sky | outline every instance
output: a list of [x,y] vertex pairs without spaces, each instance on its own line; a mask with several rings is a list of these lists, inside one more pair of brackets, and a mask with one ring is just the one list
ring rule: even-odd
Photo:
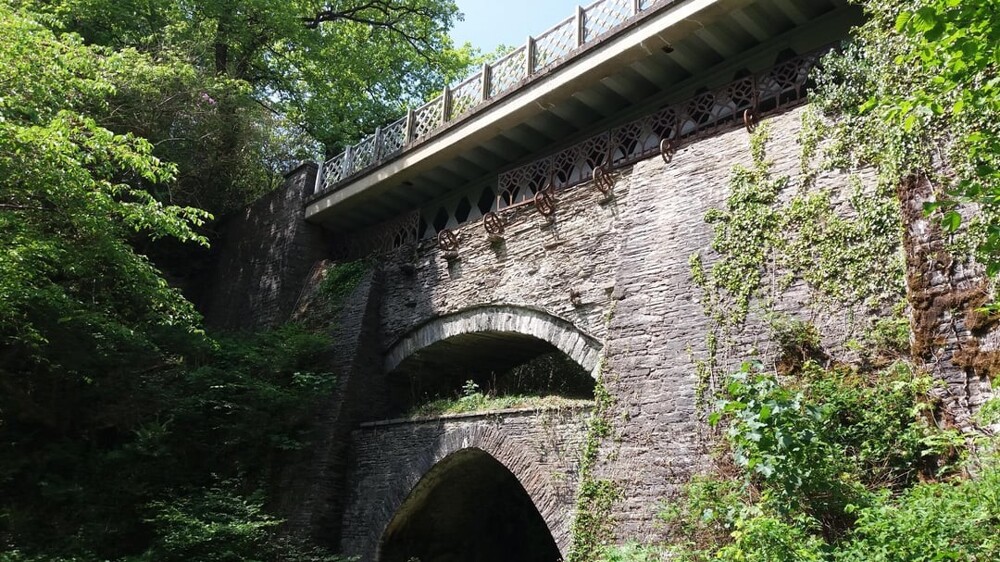
[[467,41],[484,52],[491,52],[500,44],[515,46],[523,44],[528,36],[537,36],[575,13],[576,5],[581,4],[590,5],[594,0],[455,0],[460,10],[465,16],[465,21],[457,22],[451,34],[456,43],[460,45]]

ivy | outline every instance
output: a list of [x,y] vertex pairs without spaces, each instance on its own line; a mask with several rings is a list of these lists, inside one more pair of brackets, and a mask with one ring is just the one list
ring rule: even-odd
[[[769,136],[766,123],[753,134],[750,142],[751,166],[735,165],[731,173],[728,196],[723,207],[706,212],[705,220],[714,228],[711,248],[714,261],[709,268],[700,252],[689,257],[692,280],[700,289],[702,306],[715,325],[709,335],[710,358],[698,366],[700,387],[704,387],[721,338],[743,325],[752,311],[766,317],[776,299],[797,279],[809,286],[817,303],[838,308],[860,304],[869,310],[887,310],[904,295],[901,247],[902,231],[900,209],[894,193],[884,182],[868,189],[857,176],[850,176],[846,200],[840,203],[832,190],[812,188],[814,173],[810,163],[819,149],[819,136],[812,133],[825,127],[814,113],[807,112],[804,117],[804,141],[802,162],[803,176],[798,184],[786,176],[775,176],[765,151]],[[790,197],[783,195],[796,185],[797,189]]]
[[594,408],[588,423],[588,429],[580,459],[579,480],[576,502],[576,513],[572,527],[572,541],[567,559],[570,562],[591,562],[599,559],[606,546],[613,537],[611,518],[612,506],[621,498],[621,491],[615,483],[607,479],[595,478],[594,471],[602,442],[612,435],[612,427],[610,417],[615,401],[604,382],[605,364],[603,359],[598,369],[598,378],[594,390]]

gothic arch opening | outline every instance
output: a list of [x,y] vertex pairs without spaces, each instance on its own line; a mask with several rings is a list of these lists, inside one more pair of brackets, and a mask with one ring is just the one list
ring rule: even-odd
[[510,470],[482,449],[466,448],[450,455],[438,463],[422,478],[399,508],[384,532],[380,547],[379,562],[523,562],[557,562],[561,556],[549,529],[528,493]]

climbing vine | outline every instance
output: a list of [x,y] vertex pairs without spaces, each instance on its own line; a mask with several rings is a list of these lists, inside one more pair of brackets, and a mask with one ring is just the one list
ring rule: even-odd
[[606,361],[602,358],[594,391],[594,408],[588,423],[588,429],[580,459],[579,480],[576,502],[576,513],[572,527],[572,541],[569,554],[567,558],[569,562],[589,562],[597,560],[604,545],[608,543],[613,536],[610,516],[613,505],[621,496],[621,492],[616,484],[609,479],[594,478],[594,468],[598,459],[601,445],[612,433],[610,413],[615,401],[605,385]]
[[774,173],[766,150],[771,131],[766,123],[755,131],[750,138],[751,165],[735,165],[730,176],[729,195],[722,207],[708,212],[704,218],[713,228],[710,266],[702,252],[689,257],[692,280],[701,289],[701,304],[713,323],[706,335],[707,358],[695,359],[698,402],[703,408],[717,369],[719,351],[753,314],[763,319],[773,318],[773,303],[798,280],[808,285],[815,304],[841,308],[859,305],[871,311],[886,311],[903,296],[903,260],[899,249],[902,232],[900,210],[893,191],[883,181],[869,189],[857,175],[850,175],[847,196],[839,199],[833,191],[816,185],[822,167],[814,167],[814,161],[823,157],[821,141],[827,126],[820,116],[808,110],[803,115],[799,181]]

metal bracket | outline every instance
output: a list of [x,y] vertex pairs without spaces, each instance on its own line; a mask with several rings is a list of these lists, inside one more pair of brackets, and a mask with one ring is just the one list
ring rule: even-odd
[[483,216],[483,224],[484,228],[489,235],[490,239],[496,239],[502,236],[505,230],[505,227],[502,218],[495,212],[490,211]]
[[546,217],[550,217],[556,212],[556,202],[550,186],[549,188],[543,189],[537,192],[534,198],[534,204],[540,214]]
[[440,231],[437,238],[438,246],[443,250],[447,252],[451,252],[458,249],[459,243],[457,236],[452,230],[446,229]]
[[666,138],[662,138],[659,144],[660,154],[665,164],[670,164],[674,155],[676,154],[677,148],[673,140]]
[[755,108],[749,108],[744,111],[743,118],[744,122],[747,132],[752,134],[757,128],[759,124],[759,119]]
[[605,196],[609,196],[613,191],[615,183],[615,177],[611,174],[609,165],[599,166],[594,169],[593,176],[595,185],[600,192]]

